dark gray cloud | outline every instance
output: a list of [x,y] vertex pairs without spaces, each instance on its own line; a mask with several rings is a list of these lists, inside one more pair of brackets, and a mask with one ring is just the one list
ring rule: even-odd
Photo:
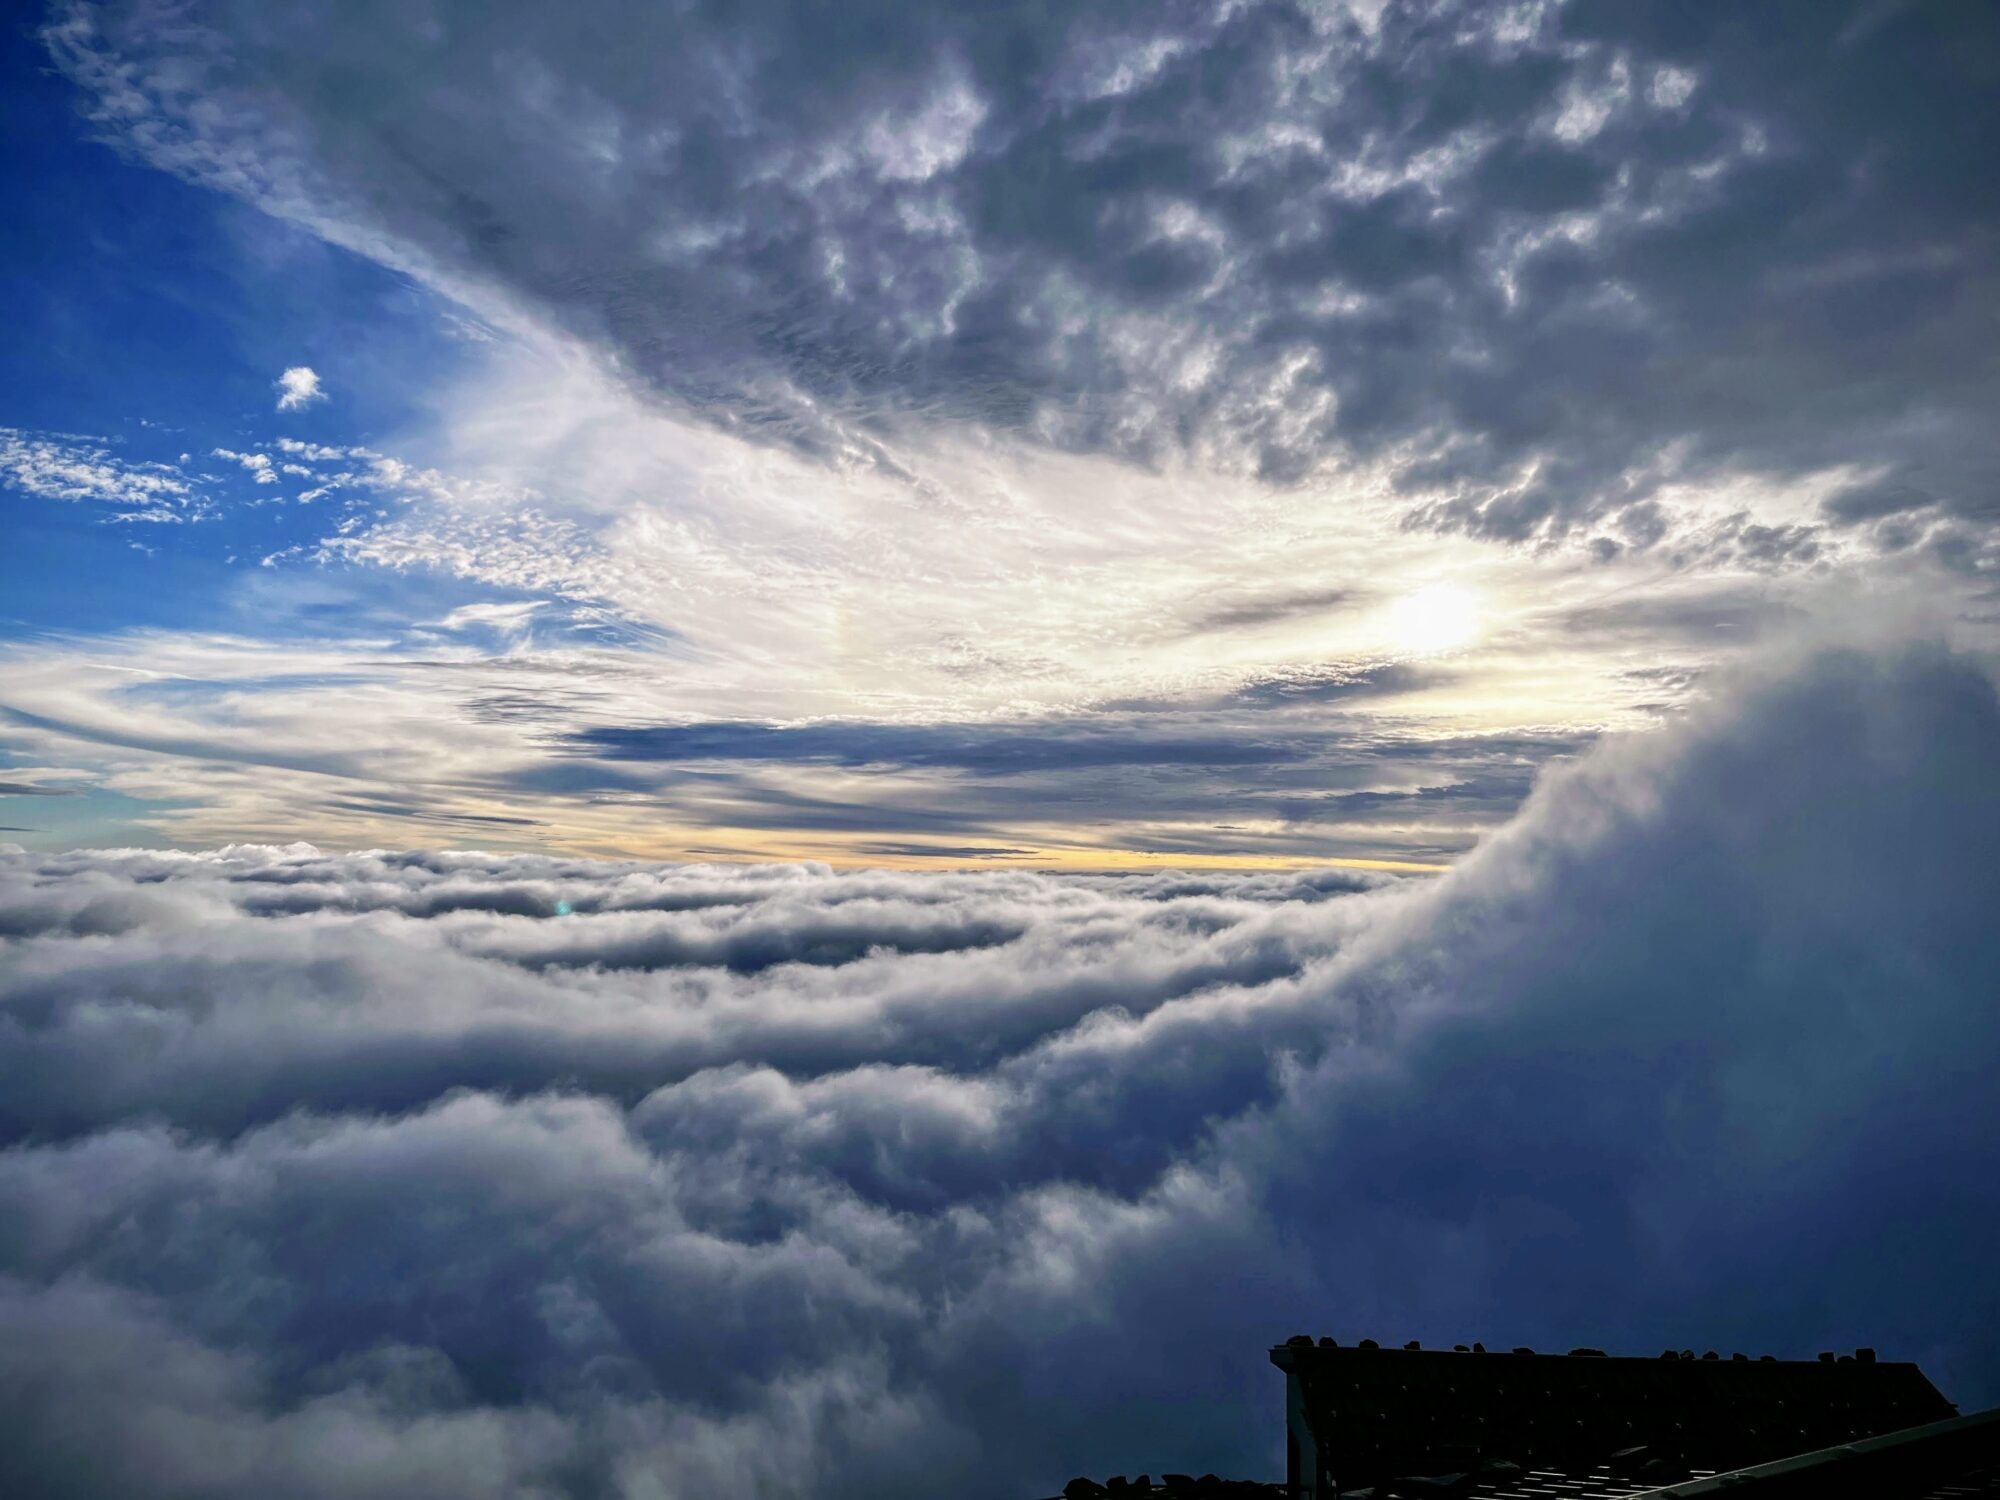
[[1797,606],[1765,590],[1740,584],[1721,584],[1668,594],[1630,595],[1572,607],[1554,617],[1554,623],[1571,635],[1600,640],[1670,641],[1694,644],[1743,644],[1799,625],[1802,616]]
[[1456,780],[1404,790],[1335,792],[1293,806],[1291,812],[1302,820],[1320,816],[1351,824],[1393,823],[1434,818],[1442,808],[1459,815],[1470,815],[1478,825],[1498,822],[1519,805],[1528,792],[1538,771],[1534,766],[1524,765],[1500,770],[1469,780]]
[[752,722],[706,721],[680,725],[587,727],[571,735],[578,750],[603,759],[676,763],[710,761],[822,762],[850,766],[885,765],[949,768],[991,776],[1094,767],[1231,767],[1268,765],[1298,760],[1305,752],[1288,743],[1221,736],[1164,738],[1154,734],[1105,732],[1097,726],[1048,723],[1041,732],[1004,725],[898,725],[858,721],[787,726]]
[[1329,614],[1365,601],[1372,597],[1365,591],[1353,588],[1327,587],[1270,591],[1218,601],[1188,621],[1185,628],[1188,634],[1253,628],[1300,618]]
[[420,804],[394,801],[379,797],[329,799],[326,805],[330,808],[363,813],[373,816],[412,819],[471,828],[489,827],[539,827],[540,820],[519,816],[492,814],[465,814],[445,812]]
[[[737,430],[815,444],[901,420],[969,420],[1147,460],[1191,449],[1285,480],[1339,457],[1391,459],[1424,524],[1513,539],[1598,527],[1610,548],[1657,540],[1660,481],[1722,472],[1787,475],[1845,465],[1872,475],[1826,511],[1838,526],[1914,497],[1985,522],[1995,493],[1995,190],[1988,145],[2000,132],[2000,20],[1990,7],[1827,0],[1739,9],[1600,0],[1522,7],[1392,2],[1367,22],[1340,5],[1106,2],[1053,15],[1045,6],[694,4],[261,5],[230,0],[64,0],[50,42],[110,130],[167,166],[248,194],[451,286],[480,286],[592,340],[659,395]],[[1750,560],[1810,562],[1820,545],[1805,526],[1732,542]]]
[[863,857],[921,858],[959,861],[996,859],[1016,856],[1031,857],[1037,852],[1031,849],[983,845],[958,845],[887,841],[855,846],[855,853]]
[[1992,1279],[2000,956],[1985,874],[2000,837],[2000,694],[1971,661],[1922,646],[1794,656],[1645,737],[1608,741],[1545,775],[1516,818],[1446,877],[1408,882],[1333,871],[1108,875],[655,865],[479,853],[99,852],[0,859],[0,1490],[81,1500],[134,1493],[186,1496],[1034,1495],[1080,1469],[1276,1472],[1276,1395],[1260,1346],[1291,1331],[1645,1350],[1688,1343],[1796,1353],[1861,1340],[1922,1361],[1962,1403],[2000,1398],[2000,1303]]
[[[912,834],[967,847],[974,836],[1017,845],[1026,829],[1066,824],[1079,835],[1113,824],[1121,846],[1198,858],[1221,854],[1426,859],[1461,851],[1504,818],[1526,793],[1535,765],[1589,744],[1591,732],[1439,735],[1422,724],[1337,712],[1342,700],[1385,698],[1451,681],[1442,667],[1387,664],[1362,667],[1314,666],[1260,676],[1227,693],[1172,701],[1117,701],[1078,715],[979,723],[912,725],[834,721],[790,725],[742,721],[596,726],[571,733],[565,747],[576,757],[556,779],[542,766],[522,772],[518,785],[615,790],[647,782],[684,797],[700,793],[707,814],[738,826],[876,836],[869,844],[895,854]],[[821,792],[786,775],[786,767],[817,764],[864,770],[872,777],[864,796],[847,785]],[[1370,815],[1342,821],[1328,791],[1426,798],[1405,803],[1420,827],[1384,816],[1365,798],[1347,805]]]
[[55,797],[77,795],[77,789],[69,787],[50,786],[33,783],[0,780],[0,796],[20,796]]
[[1257,707],[1300,706],[1366,696],[1389,696],[1443,685],[1452,681],[1452,670],[1432,664],[1393,662],[1358,668],[1318,666],[1261,676],[1243,684],[1234,695],[1242,702]]

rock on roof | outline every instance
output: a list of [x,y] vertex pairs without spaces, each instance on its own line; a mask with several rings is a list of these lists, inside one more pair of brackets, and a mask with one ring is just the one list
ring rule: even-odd
[[1156,1480],[1149,1473],[1130,1478],[1120,1475],[1102,1483],[1083,1477],[1072,1479],[1057,1500],[1285,1500],[1285,1485],[1268,1482],[1221,1478],[1213,1474],[1197,1476],[1169,1472]]

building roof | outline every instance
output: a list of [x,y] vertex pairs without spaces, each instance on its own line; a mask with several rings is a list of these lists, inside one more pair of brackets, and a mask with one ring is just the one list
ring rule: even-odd
[[[1501,1461],[1458,1473],[1401,1477],[1375,1486],[1371,1494],[1381,1498],[1446,1495],[1462,1500],[1799,1500],[1838,1496],[1867,1500],[1992,1500],[2000,1495],[2000,1409],[1941,1421],[1660,1488],[1634,1477],[1631,1457],[1620,1460],[1623,1478],[1606,1463],[1583,1469],[1526,1469]],[[1107,1487],[1085,1479],[1073,1480],[1065,1500],[1284,1500],[1283,1485],[1173,1474],[1161,1478],[1113,1479]]]
[[1787,1500],[1836,1494],[1868,1497],[1872,1500],[1948,1500],[1952,1497],[2000,1495],[2000,1408],[1830,1447],[1657,1490],[1657,1500],[1719,1500],[1723,1495],[1744,1500]]
[[1270,1351],[1273,1362],[1300,1381],[1304,1417],[1341,1494],[1395,1484],[1390,1492],[1597,1497],[1633,1495],[1693,1476],[1745,1467],[1950,1418],[1956,1411],[1913,1363],[1879,1362],[1866,1350],[1840,1360],[1784,1361],[1671,1353],[1657,1358],[1616,1358],[1591,1350],[1565,1355],[1396,1349],[1297,1338]]
[[1057,1500],[1286,1500],[1286,1487],[1281,1483],[1221,1478],[1211,1473],[1197,1477],[1179,1473],[1166,1473],[1156,1480],[1146,1473],[1132,1478],[1116,1476],[1102,1484],[1083,1476],[1071,1480]]

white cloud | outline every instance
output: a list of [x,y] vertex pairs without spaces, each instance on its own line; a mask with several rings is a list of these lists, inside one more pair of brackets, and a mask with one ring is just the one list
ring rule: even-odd
[[[1704,22],[1675,46],[1634,12],[1580,32],[1547,7],[1324,6],[1310,23],[1286,5],[1112,7],[1051,18],[1032,4],[930,12],[916,25],[891,3],[837,33],[753,6],[672,22],[615,0],[587,3],[593,47],[522,0],[391,16],[358,40],[324,15],[269,29],[222,5],[66,0],[44,37],[99,121],[156,164],[231,191],[414,276],[506,331],[572,335],[681,413],[842,462],[898,421],[976,433],[996,429],[1079,451],[1298,483],[1380,463],[1421,522],[1504,541],[1581,542],[1661,503],[1660,485],[1809,476],[1865,452],[1981,528],[1996,466],[1990,373],[1968,348],[1956,299],[1981,285],[1983,156],[1869,78],[1938,75],[1958,108],[1983,102],[1950,65],[1955,32],[1906,27],[1848,68],[1835,9],[1775,73],[1751,36]],[[1864,298],[1866,337],[1827,340],[1847,307],[1816,273],[1943,249],[1944,261],[1898,272],[1924,296]],[[1748,164],[1754,139],[1785,142],[1813,169],[1786,189]],[[359,86],[396,130],[357,129],[349,105]],[[1763,315],[1746,321],[1734,298],[1758,286]],[[1203,232],[1161,236],[1166,209]],[[625,54],[656,59],[643,77],[614,64]]]
[[31,495],[70,502],[99,502],[111,508],[109,519],[128,522],[176,522],[206,519],[213,509],[198,490],[198,482],[174,464],[124,460],[96,440],[65,434],[34,433],[0,426],[0,481]]
[[2000,695],[1968,660],[1923,646],[1790,657],[1661,734],[1609,744],[1546,782],[1515,824],[1446,878],[1406,884],[1339,875],[836,874],[819,865],[665,866],[484,853],[324,853],[310,846],[0,856],[0,1016],[27,1017],[0,1056],[0,1428],[25,1486],[95,1500],[133,1487],[218,1496],[714,1494],[739,1485],[814,1497],[1047,1494],[1075,1471],[1279,1472],[1266,1344],[1293,1331],[1643,1352],[1688,1341],[1797,1355],[1860,1338],[1916,1358],[1962,1403],[2000,1395],[1992,1214],[1978,1191],[2000,1146],[1987,1094],[2000,1053],[2000,945],[1983,876],[2000,833]]
[[225,459],[237,464],[250,474],[257,484],[276,484],[280,478],[269,455],[261,452],[246,452],[219,447],[211,450],[212,456]]
[[1672,67],[1662,67],[1655,72],[1648,91],[1649,100],[1657,107],[1665,109],[1677,109],[1684,105],[1692,95],[1698,83],[1698,76],[1688,70]]
[[315,463],[333,462],[351,458],[372,459],[381,456],[365,448],[323,445],[280,436],[273,445],[282,453],[301,461]]
[[326,399],[326,394],[322,388],[319,375],[310,367],[294,366],[286,369],[275,383],[280,391],[277,407],[278,411],[291,411],[301,409],[315,402]]

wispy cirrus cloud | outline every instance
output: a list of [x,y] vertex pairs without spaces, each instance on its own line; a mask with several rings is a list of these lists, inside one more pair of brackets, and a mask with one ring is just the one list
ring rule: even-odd
[[213,513],[212,501],[202,492],[199,479],[177,464],[123,459],[98,440],[66,434],[40,434],[0,427],[0,483],[32,496],[68,502],[88,502],[102,506],[105,519],[122,522],[178,523],[206,518]]
[[[280,838],[306,826],[351,845],[406,842],[413,828],[530,832],[538,845],[604,853],[696,855],[721,843],[737,853],[877,860],[900,842],[914,859],[970,848],[970,857],[1096,865],[1169,859],[1353,859],[1433,863],[1466,849],[1520,800],[1538,763],[1587,745],[1595,730],[1515,733],[1398,716],[1371,702],[1365,673],[1335,692],[1211,691],[1055,715],[912,721],[685,719],[674,707],[702,670],[675,682],[671,647],[638,651],[555,599],[466,606],[374,640],[272,642],[213,636],[195,642],[160,632],[19,645],[0,653],[9,685],[0,728],[24,755],[87,769],[112,791],[157,805],[146,826],[181,841]],[[1379,674],[1393,704],[1402,677]]]

